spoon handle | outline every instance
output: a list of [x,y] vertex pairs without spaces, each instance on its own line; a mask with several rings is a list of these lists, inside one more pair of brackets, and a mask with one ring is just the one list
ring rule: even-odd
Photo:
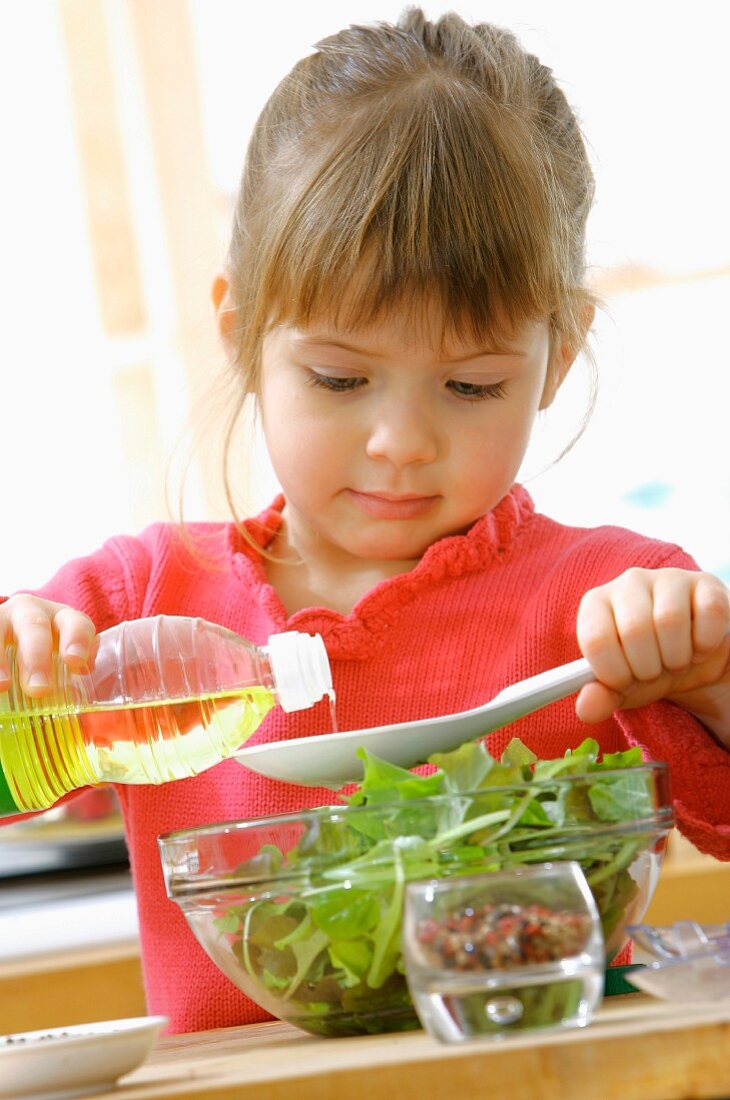
[[581,658],[573,662],[549,669],[532,677],[510,685],[492,699],[488,705],[519,704],[529,704],[529,709],[525,713],[566,697],[597,678],[586,658]]
[[595,681],[596,677],[587,659],[581,658],[575,661],[549,669],[534,676],[510,685],[492,699],[482,708],[484,712],[493,712],[492,717],[503,725],[533,712],[553,702],[560,700],[577,691],[588,683]]

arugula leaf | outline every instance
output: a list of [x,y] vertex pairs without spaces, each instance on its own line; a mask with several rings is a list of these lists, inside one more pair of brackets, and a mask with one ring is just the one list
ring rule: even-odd
[[335,968],[342,969],[352,978],[351,985],[355,985],[362,981],[372,962],[373,950],[371,944],[365,939],[358,940],[333,940],[328,949],[329,956]]
[[454,751],[432,754],[428,761],[439,769],[443,776],[444,793],[458,793],[479,789],[495,765],[495,760],[488,752],[482,741],[463,743]]
[[371,931],[377,924],[379,917],[379,909],[376,900],[372,894],[361,889],[346,888],[344,884],[340,888],[313,897],[311,903],[311,914],[315,925],[333,940],[344,941],[351,940]]
[[402,861],[400,857],[400,845],[395,845],[395,874],[389,906],[373,937],[374,950],[372,959],[366,978],[367,984],[370,988],[379,989],[394,971],[400,955],[400,931],[405,881]]
[[626,768],[636,766],[640,766],[643,762],[643,758],[641,750],[639,746],[633,746],[631,749],[614,753],[603,754],[602,758],[597,766],[604,769],[609,770]]
[[437,773],[426,775],[419,775],[381,759],[361,747],[356,754],[364,763],[364,778],[357,791],[344,800],[351,806],[367,805],[410,799],[417,799],[440,793],[443,785],[443,776]]
[[277,976],[267,969],[263,968],[261,975],[263,982],[267,989],[274,991],[278,993],[283,993],[288,987],[290,980],[289,978]]
[[602,783],[597,783],[589,788],[588,795],[592,808],[597,818],[603,821],[620,822],[650,815],[653,808],[650,795],[642,777],[631,774],[612,778],[606,777]]
[[232,910],[222,916],[214,919],[214,924],[218,929],[220,933],[226,933],[233,934],[240,930],[242,926],[242,920],[237,910]]
[[538,762],[537,756],[519,738],[513,737],[504,751],[501,759],[504,764],[520,767],[530,767]]
[[[320,957],[327,947],[329,940],[326,934],[320,930],[314,929],[307,939],[292,944],[290,948],[296,959],[297,968],[288,988],[281,998],[286,1001],[290,999],[307,976],[314,962]],[[310,974],[310,979],[315,976]]]
[[277,846],[270,844],[264,844],[253,858],[235,868],[236,875],[254,880],[259,877],[274,876],[284,863],[285,856]]

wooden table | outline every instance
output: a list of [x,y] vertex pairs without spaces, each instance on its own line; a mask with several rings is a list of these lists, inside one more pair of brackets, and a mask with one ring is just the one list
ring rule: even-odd
[[124,1078],[114,1092],[96,1094],[86,1100],[351,1100],[427,1100],[431,1097],[531,1100],[681,1100],[730,1097],[730,1005],[679,1008],[638,995],[609,998],[589,1028],[529,1037],[512,1037],[508,1041],[442,1045],[420,1032],[328,1040],[312,1037],[280,1022],[161,1039],[146,1063]]

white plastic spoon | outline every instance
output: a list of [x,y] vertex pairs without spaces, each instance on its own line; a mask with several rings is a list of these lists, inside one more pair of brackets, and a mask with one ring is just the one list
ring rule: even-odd
[[408,768],[424,762],[433,753],[451,750],[463,743],[489,733],[571,694],[596,679],[588,662],[585,658],[549,670],[509,686],[484,705],[459,713],[384,726],[261,744],[239,750],[233,757],[245,767],[267,777],[305,786],[321,786],[337,789],[346,783],[359,781],[363,775],[363,764],[356,754],[360,746],[392,763]]

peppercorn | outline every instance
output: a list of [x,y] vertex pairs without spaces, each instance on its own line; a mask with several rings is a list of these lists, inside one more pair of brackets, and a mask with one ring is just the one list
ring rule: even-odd
[[585,947],[590,931],[590,920],[585,913],[550,909],[537,904],[527,906],[486,904],[480,907],[470,906],[450,912],[441,920],[431,917],[420,922],[417,931],[417,941],[425,947],[432,966],[459,970],[506,969],[527,964],[539,964],[578,954]]

